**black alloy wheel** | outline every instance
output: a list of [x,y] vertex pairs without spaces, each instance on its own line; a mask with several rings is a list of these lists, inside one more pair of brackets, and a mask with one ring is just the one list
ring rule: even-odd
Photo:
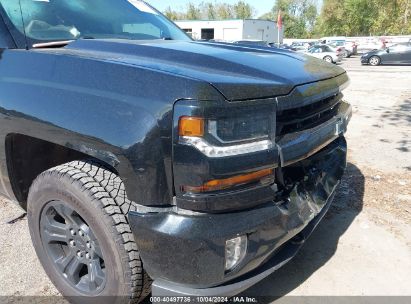
[[45,206],[41,215],[40,224],[40,230],[42,242],[49,258],[56,268],[72,287],[76,289],[81,293],[89,296],[96,295],[103,289],[106,281],[104,258],[99,244],[91,228],[81,216],[64,202],[60,201],[52,201]]

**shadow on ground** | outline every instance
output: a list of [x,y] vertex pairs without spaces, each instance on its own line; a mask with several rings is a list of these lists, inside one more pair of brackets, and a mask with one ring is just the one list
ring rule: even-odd
[[[395,107],[388,109],[381,107],[378,108],[377,111],[382,111],[380,122],[373,127],[382,128],[387,124],[396,127],[402,127],[411,128],[411,99],[405,99],[401,104]],[[401,132],[402,136],[401,140],[397,140],[395,149],[401,152],[407,153],[411,153],[411,136],[408,131],[404,132]],[[393,142],[391,138],[381,139],[382,142],[391,143]],[[409,166],[404,169],[410,170]]]
[[395,124],[401,123],[406,125],[411,126],[411,99],[407,99],[399,105],[391,109],[387,110],[383,113],[381,117],[385,120],[388,120],[390,124],[397,125]]
[[258,297],[260,303],[270,303],[288,294],[302,284],[314,273],[332,258],[336,251],[340,238],[346,231],[360,212],[362,211],[365,179],[359,168],[352,164],[348,164],[347,170],[332,206],[330,210],[296,257],[290,262],[282,268],[261,282],[244,292],[241,296]]

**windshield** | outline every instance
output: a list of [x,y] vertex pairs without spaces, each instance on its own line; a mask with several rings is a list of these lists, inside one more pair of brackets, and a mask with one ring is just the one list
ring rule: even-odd
[[20,0],[23,17],[19,16],[20,10],[18,6],[18,1],[0,0],[10,20],[19,31],[24,34],[31,43],[65,40],[88,39],[118,39],[146,40],[157,39],[190,40],[190,38],[173,23],[143,1],[135,0]]

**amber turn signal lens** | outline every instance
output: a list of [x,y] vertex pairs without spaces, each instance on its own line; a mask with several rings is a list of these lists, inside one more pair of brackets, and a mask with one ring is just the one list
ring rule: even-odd
[[230,188],[236,186],[256,182],[266,177],[273,175],[274,171],[273,169],[267,169],[244,175],[237,176],[225,179],[215,180],[210,181],[201,186],[198,187],[184,186],[184,192],[199,193],[209,192],[222,190]]
[[191,137],[202,137],[204,134],[204,118],[194,117],[185,116],[180,118],[179,123],[179,134],[180,136]]

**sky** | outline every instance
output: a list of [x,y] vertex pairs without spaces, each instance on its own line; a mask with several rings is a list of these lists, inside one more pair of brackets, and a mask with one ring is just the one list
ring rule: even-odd
[[[175,10],[179,10],[185,8],[187,3],[191,2],[195,4],[199,4],[205,0],[173,0],[169,1],[165,0],[145,0],[159,10],[164,11],[169,5]],[[257,12],[255,17],[258,17],[270,11],[275,4],[275,0],[264,0],[252,1],[248,0],[244,1],[247,2],[255,8]],[[222,0],[218,2],[224,2],[234,4],[238,2],[238,0]]]

